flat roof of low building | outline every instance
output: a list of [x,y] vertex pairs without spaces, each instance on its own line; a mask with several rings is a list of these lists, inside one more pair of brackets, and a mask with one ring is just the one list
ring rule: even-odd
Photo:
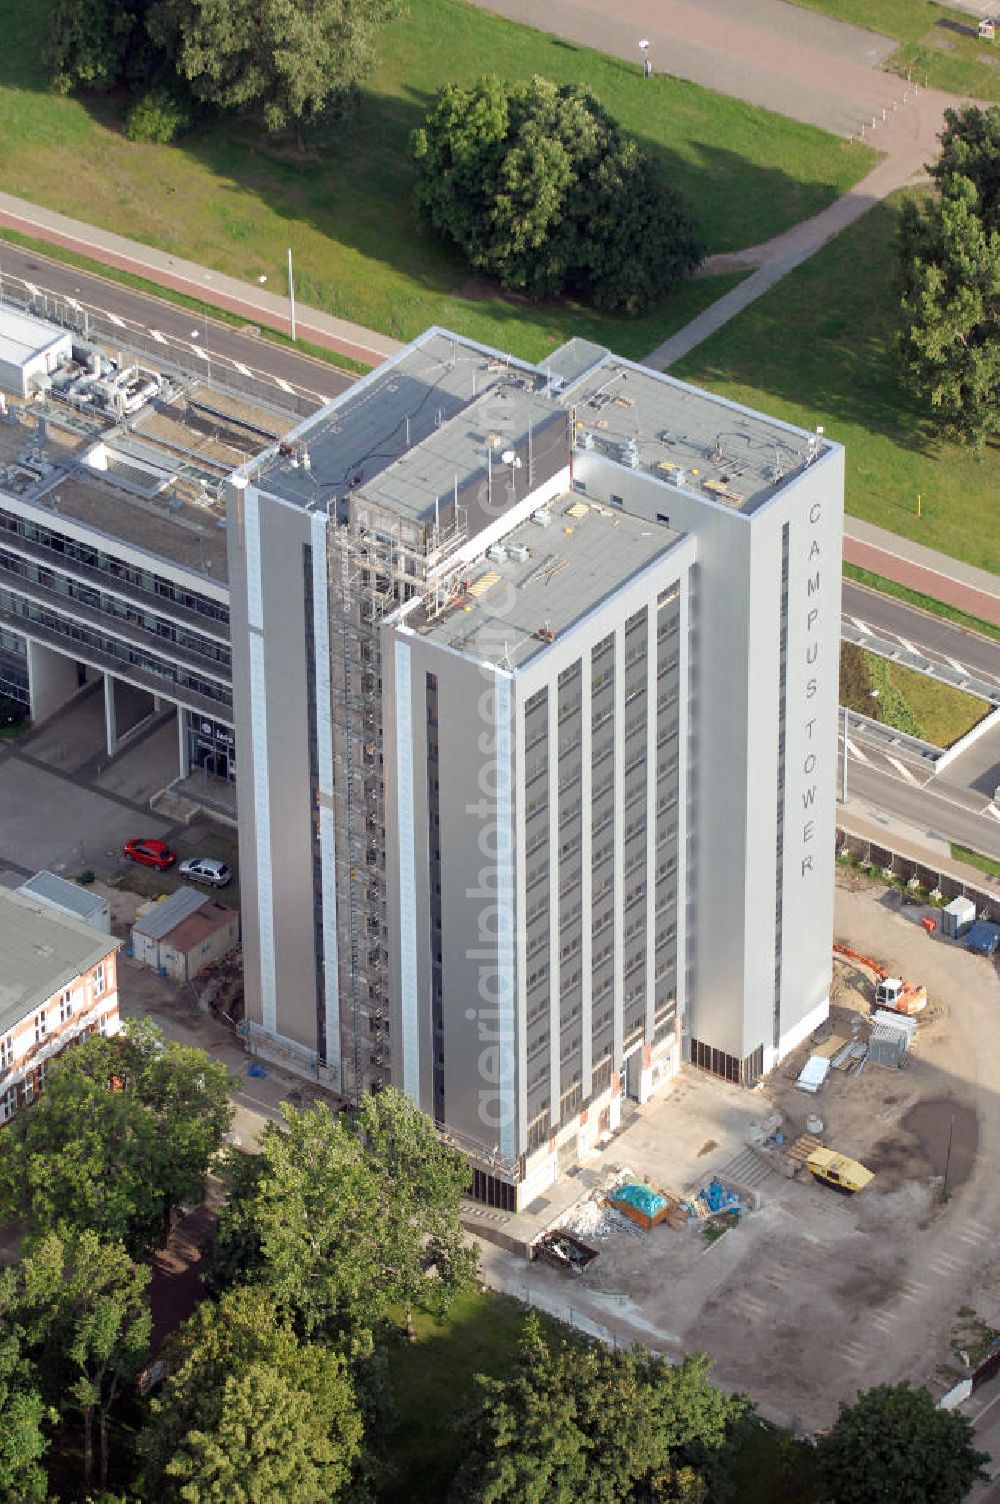
[[399,620],[403,628],[480,661],[516,670],[645,567],[668,552],[683,535],[667,525],[645,520],[610,507],[590,503],[567,493],[539,511],[545,524],[527,519],[504,536],[500,548],[469,569],[467,582],[436,615],[428,600],[402,611]]
[[574,438],[577,448],[589,449],[736,511],[751,512],[832,446],[818,433],[810,434],[649,369],[608,355],[560,393],[562,402],[571,408],[575,423]]
[[4,960],[0,981],[0,1035],[7,1033],[33,1011],[117,949],[119,941],[70,916],[57,913],[50,907],[19,893],[0,888],[0,953]]
[[92,891],[48,871],[40,871],[21,885],[18,891],[26,897],[39,900],[69,910],[79,916],[86,922],[87,917],[104,912],[108,902]]
[[33,357],[56,343],[70,341],[70,334],[57,326],[5,305],[0,305],[0,363],[22,367]]

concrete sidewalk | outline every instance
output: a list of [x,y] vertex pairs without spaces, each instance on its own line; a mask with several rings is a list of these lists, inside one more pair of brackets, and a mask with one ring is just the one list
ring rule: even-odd
[[[287,333],[289,329],[289,304],[287,298],[160,250],[0,192],[0,225],[73,251],[226,310],[252,321]],[[374,365],[401,349],[400,342],[302,304],[296,304],[297,332],[303,340],[342,353],[364,364]]]

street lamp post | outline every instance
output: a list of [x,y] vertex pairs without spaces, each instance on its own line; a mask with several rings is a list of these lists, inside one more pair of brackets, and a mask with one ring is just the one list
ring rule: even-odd
[[292,341],[295,342],[297,337],[296,330],[296,317],[293,272],[292,251],[290,247],[287,252],[288,272],[288,288],[290,311],[290,333]]
[[639,48],[642,59],[642,64],[644,77],[649,77],[652,72],[652,64],[649,55],[649,50],[651,45],[650,40],[646,38],[641,38],[638,43]]
[[207,372],[206,377],[206,385],[211,386],[211,376],[210,353],[206,347],[198,343],[200,334],[199,330],[191,330],[191,337],[194,342],[194,348],[206,361]]

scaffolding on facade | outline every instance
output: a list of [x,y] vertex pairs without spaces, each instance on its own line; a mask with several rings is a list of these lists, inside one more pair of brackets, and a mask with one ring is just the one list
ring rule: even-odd
[[334,770],[337,907],[341,936],[338,985],[341,1009],[342,1094],[351,1100],[390,1081],[392,1064],[387,976],[388,956],[380,630],[382,621],[408,600],[431,590],[430,577],[453,581],[460,567],[459,553],[468,536],[465,512],[450,508],[443,526],[438,514],[430,524],[412,523],[366,504],[360,493],[348,499],[345,518],[327,528],[327,565]]

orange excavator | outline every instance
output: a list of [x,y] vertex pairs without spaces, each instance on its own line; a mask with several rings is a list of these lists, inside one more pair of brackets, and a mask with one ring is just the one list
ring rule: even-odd
[[876,979],[875,992],[875,1006],[906,1015],[915,1015],[925,1008],[927,1001],[926,986],[892,977],[880,963],[840,943],[834,943],[833,948],[834,953],[849,959],[866,968],[873,973]]

